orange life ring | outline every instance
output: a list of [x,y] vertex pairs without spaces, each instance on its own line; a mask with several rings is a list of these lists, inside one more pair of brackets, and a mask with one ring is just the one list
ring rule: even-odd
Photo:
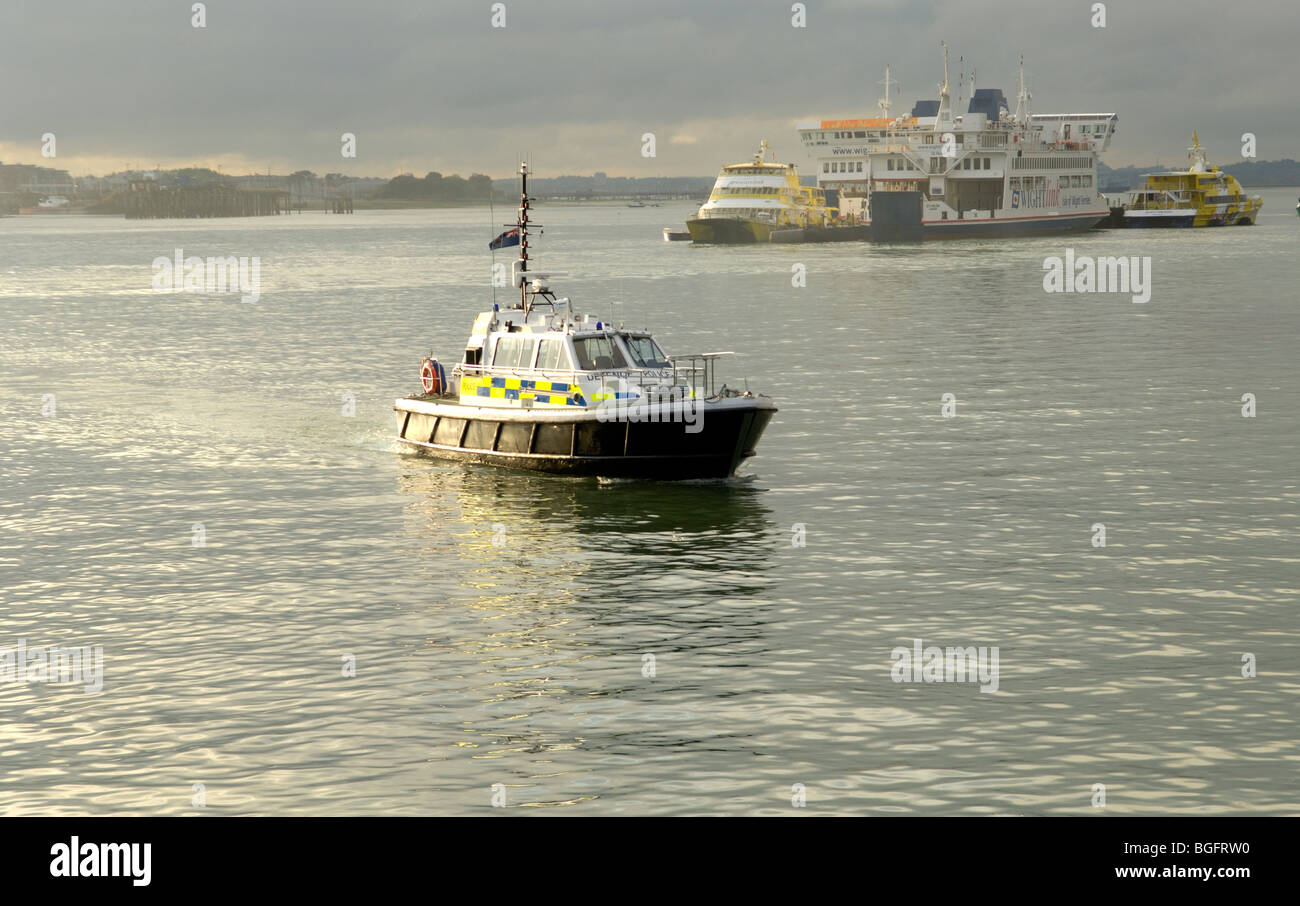
[[438,375],[432,360],[426,358],[421,365],[421,380],[423,388],[426,394],[434,394],[440,389]]

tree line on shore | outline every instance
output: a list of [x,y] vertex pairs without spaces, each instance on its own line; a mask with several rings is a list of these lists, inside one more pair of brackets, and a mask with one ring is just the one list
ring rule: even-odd
[[444,202],[448,203],[465,202],[488,202],[492,197],[493,186],[491,178],[482,174],[473,174],[467,179],[458,175],[444,176],[440,173],[430,171],[422,179],[410,174],[399,175],[372,193],[371,198],[389,200]]

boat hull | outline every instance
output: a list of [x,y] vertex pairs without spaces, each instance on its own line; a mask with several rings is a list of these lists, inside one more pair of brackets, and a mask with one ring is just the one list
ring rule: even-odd
[[947,238],[1032,236],[1087,231],[1096,227],[1108,219],[1109,211],[1086,214],[1028,218],[997,218],[932,222],[924,223],[922,235],[924,239]]
[[737,218],[690,218],[685,222],[692,241],[702,243],[736,244],[769,242],[773,227],[769,224]]
[[1156,212],[1145,212],[1125,211],[1123,218],[1124,226],[1130,228],[1195,228],[1236,225],[1254,225],[1258,214],[1258,208],[1251,210],[1236,210],[1225,213],[1189,210],[1172,213],[1164,211]]
[[1084,231],[1096,227],[1110,216],[1109,209],[1063,214],[1023,215],[1000,213],[996,216],[965,219],[923,220],[924,195],[914,191],[877,192],[871,201],[870,239],[875,242],[907,242],[933,239],[1026,236]]
[[704,405],[696,432],[680,421],[601,421],[594,413],[572,413],[548,418],[540,413],[466,406],[455,402],[432,402],[416,398],[396,401],[398,441],[410,450],[436,458],[561,475],[676,480],[730,477],[745,458],[755,455],[757,444],[777,408],[767,398],[742,398]]

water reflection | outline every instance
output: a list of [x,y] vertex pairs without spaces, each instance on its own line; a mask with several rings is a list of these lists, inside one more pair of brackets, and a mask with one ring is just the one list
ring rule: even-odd
[[[564,805],[579,801],[555,776],[576,752],[630,753],[658,746],[682,746],[704,741],[716,747],[719,730],[689,716],[681,705],[712,671],[751,663],[770,646],[768,591],[778,536],[760,486],[742,481],[678,484],[564,479],[411,459],[404,464],[398,486],[409,502],[406,537],[410,555],[420,561],[427,585],[409,605],[413,622],[437,628],[423,642],[436,704],[457,717],[454,735],[435,747],[439,759],[505,759],[500,769],[516,778],[508,797],[516,804]],[[658,712],[674,701],[672,718]],[[478,707],[464,707],[467,695]]]

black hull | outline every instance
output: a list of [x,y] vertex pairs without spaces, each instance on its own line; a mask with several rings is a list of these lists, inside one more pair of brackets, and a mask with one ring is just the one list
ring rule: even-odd
[[707,413],[699,432],[688,433],[684,424],[671,422],[603,422],[592,420],[562,423],[499,421],[436,416],[398,410],[399,441],[418,452],[438,458],[560,475],[677,480],[730,477],[745,458],[754,455],[760,438],[776,409],[754,407]]

